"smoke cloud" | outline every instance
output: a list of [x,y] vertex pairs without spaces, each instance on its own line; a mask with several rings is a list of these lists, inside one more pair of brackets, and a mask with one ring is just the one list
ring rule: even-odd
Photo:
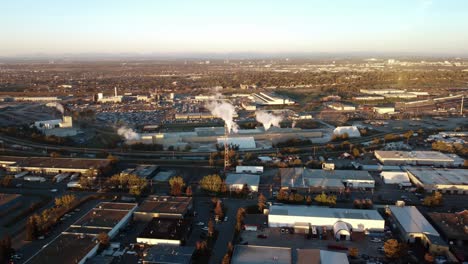
[[212,101],[207,104],[206,107],[213,115],[219,118],[223,119],[227,127],[229,134],[232,130],[232,132],[237,133],[238,129],[238,125],[233,121],[233,119],[236,113],[235,107],[231,104],[225,101],[221,102],[216,101]]
[[280,127],[280,123],[283,119],[283,117],[281,116],[271,114],[265,111],[256,111],[256,120],[261,123],[262,123],[265,129],[265,131],[270,129],[271,125],[272,126]]
[[133,130],[133,129],[126,127],[120,127],[117,131],[118,135],[122,136],[127,140],[138,140],[140,139],[140,135]]
[[47,104],[47,106],[51,107],[55,107],[63,116],[64,114],[64,108],[62,104],[56,102],[54,103]]

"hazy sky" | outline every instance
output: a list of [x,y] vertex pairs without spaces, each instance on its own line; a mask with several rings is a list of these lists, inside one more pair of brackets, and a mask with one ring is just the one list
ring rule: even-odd
[[385,52],[439,54],[468,54],[468,0],[462,0],[276,0],[125,0],[6,0],[0,3],[0,56],[7,56],[40,53],[50,54],[75,53],[210,53],[251,52],[257,53],[314,52],[345,53],[350,52]]

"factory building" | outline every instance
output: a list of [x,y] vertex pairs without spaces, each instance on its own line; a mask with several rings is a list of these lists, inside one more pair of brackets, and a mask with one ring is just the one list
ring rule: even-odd
[[375,181],[367,171],[353,170],[331,170],[309,169],[297,167],[298,168],[280,168],[278,173],[281,179],[281,189],[293,189],[304,192],[306,191],[311,192],[317,192],[328,191],[339,192],[343,191],[346,187],[358,189],[359,188],[371,189],[375,187]]
[[385,114],[394,114],[395,112],[395,107],[385,106],[375,106],[374,108],[373,106],[373,111],[378,114],[384,115]]
[[333,109],[337,111],[355,111],[356,109],[356,107],[355,106],[341,103],[333,102],[335,103],[330,103],[326,104],[327,107]]
[[401,186],[411,186],[411,183],[407,172],[399,171],[381,171],[380,175],[385,184],[397,184]]
[[143,264],[159,264],[163,263],[168,264],[192,264],[192,257],[195,252],[195,247],[186,246],[182,246],[168,245],[159,244],[150,247],[144,251],[143,256]]
[[60,101],[61,99],[57,97],[13,97],[13,100],[16,101],[21,102],[19,101],[36,102],[47,102]]
[[448,253],[448,244],[442,239],[440,235],[428,221],[419,211],[415,206],[405,206],[401,207],[397,206],[389,206],[385,209],[390,216],[391,222],[395,227],[399,229],[403,240],[409,243],[422,243],[432,253],[438,255]]
[[[375,231],[380,232],[384,231],[385,222],[381,215],[375,210],[347,209],[312,206],[292,205],[272,205],[269,210],[268,221],[269,227],[295,227],[308,229],[311,226],[324,226],[329,230],[333,230],[336,238],[343,240],[349,240],[351,232]],[[308,233],[307,229],[302,233]]]
[[232,137],[224,138],[226,137],[221,137],[217,139],[218,146],[219,145],[224,145],[226,141],[229,146],[238,146],[240,150],[241,149],[255,149],[256,147],[254,137]]
[[336,263],[343,264],[349,264],[348,257],[346,253],[332,251],[316,249],[296,249],[297,257],[296,264],[338,264]]
[[423,188],[428,192],[433,192],[438,191],[443,193],[454,194],[468,194],[468,170],[460,169],[441,169],[433,168],[407,167],[406,169],[410,179],[414,184]]
[[408,165],[421,166],[419,165],[433,166],[446,167],[459,166],[463,163],[459,160],[437,151],[383,151],[379,150],[374,152],[375,157],[384,165],[394,165],[399,166]]
[[38,121],[34,122],[34,126],[38,129],[41,130],[59,128],[71,128],[73,125],[73,121],[71,116],[64,116],[63,119],[48,120],[42,121]]
[[181,245],[185,242],[189,235],[191,230],[189,221],[184,219],[164,218],[153,218],[147,225],[145,229],[140,233],[136,239],[137,243],[140,243],[148,245]]

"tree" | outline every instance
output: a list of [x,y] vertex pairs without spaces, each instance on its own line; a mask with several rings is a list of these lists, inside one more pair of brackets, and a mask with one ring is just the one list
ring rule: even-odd
[[246,213],[245,209],[243,208],[239,208],[236,214],[236,231],[240,231],[242,228],[243,220]]
[[25,240],[28,241],[32,241],[36,239],[38,234],[38,228],[37,223],[35,217],[31,216],[32,217],[29,217],[27,222],[26,225],[26,236]]
[[260,193],[258,197],[258,207],[260,212],[263,213],[263,209],[264,210],[266,206],[266,202],[267,200],[265,196],[261,193]]
[[241,190],[241,193],[244,195],[248,195],[250,193],[250,189],[248,185],[246,184],[244,184]]
[[331,195],[327,196],[327,205],[328,203],[331,207],[332,206],[336,205],[336,201],[337,199],[335,195]]
[[396,258],[400,256],[400,252],[401,246],[399,242],[395,239],[390,239],[384,242],[384,249],[385,255],[389,258]]
[[214,175],[210,175],[204,176],[200,181],[200,187],[206,191],[213,192],[219,192],[221,188],[222,182],[222,180],[220,176],[216,174],[212,174]]
[[427,252],[424,257],[425,261],[428,263],[433,263],[434,261],[434,256],[428,252]]
[[51,158],[59,158],[60,157],[60,153],[56,152],[51,152],[50,155]]
[[359,251],[358,248],[354,247],[350,247],[348,253],[348,254],[351,258],[355,258],[359,255]]
[[183,188],[185,187],[185,183],[182,177],[180,176],[174,176],[176,177],[172,177],[169,181],[169,184],[171,188],[171,195],[176,196],[180,196],[182,193]]
[[0,263],[9,263],[9,260],[14,251],[13,247],[12,249],[11,237],[8,235],[6,235],[0,242]]
[[100,244],[101,245],[105,248],[106,247],[110,244],[110,239],[109,235],[105,232],[102,232],[97,235],[97,240]]
[[5,187],[9,187],[11,184],[13,180],[13,177],[9,175],[8,175],[4,177],[1,182],[1,186]]
[[276,199],[277,197],[277,200],[281,201],[283,200],[287,200],[289,196],[286,190],[282,189],[278,192]]
[[216,215],[217,215],[219,219],[222,219],[224,215],[224,214],[221,201],[219,199],[216,204],[216,206],[214,210],[215,214]]
[[360,156],[360,152],[358,148],[353,148],[352,151],[352,155],[357,158],[358,157]]
[[309,194],[306,198],[306,201],[307,205],[311,205],[312,203],[312,198]]
[[189,185],[186,189],[186,196],[191,197],[193,194],[191,185],[190,187]]
[[406,138],[406,142],[407,144],[409,143],[409,139],[411,138],[414,133],[414,131],[410,130],[408,131],[402,135]]
[[426,196],[423,201],[423,205],[428,206],[438,206],[442,204],[442,195],[440,192],[436,191],[433,195],[430,196]]
[[226,253],[223,258],[221,264],[230,264],[230,255],[227,253]]
[[79,180],[79,185],[80,183],[81,188],[87,189],[92,187],[94,182],[94,180],[90,177],[88,177],[84,175],[82,175]]
[[208,223],[208,236],[212,237],[214,233],[214,224],[212,219],[210,219]]
[[327,202],[327,196],[323,191],[322,193],[318,195],[315,197],[315,201],[321,204],[326,204]]
[[118,162],[118,157],[114,156],[111,154],[110,153],[107,157],[107,160],[110,161],[111,164],[114,164]]

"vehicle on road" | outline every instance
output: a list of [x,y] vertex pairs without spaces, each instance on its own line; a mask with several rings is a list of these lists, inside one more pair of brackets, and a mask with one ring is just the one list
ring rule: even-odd
[[57,192],[59,190],[57,189],[52,189],[49,191],[53,192]]
[[224,222],[227,222],[228,221],[228,217],[226,215],[224,218]]
[[204,226],[205,225],[204,222],[199,222],[195,224],[198,226]]
[[378,238],[373,238],[369,241],[376,243],[378,243],[382,242],[382,240]]
[[208,227],[203,227],[202,230],[207,231],[208,231]]

